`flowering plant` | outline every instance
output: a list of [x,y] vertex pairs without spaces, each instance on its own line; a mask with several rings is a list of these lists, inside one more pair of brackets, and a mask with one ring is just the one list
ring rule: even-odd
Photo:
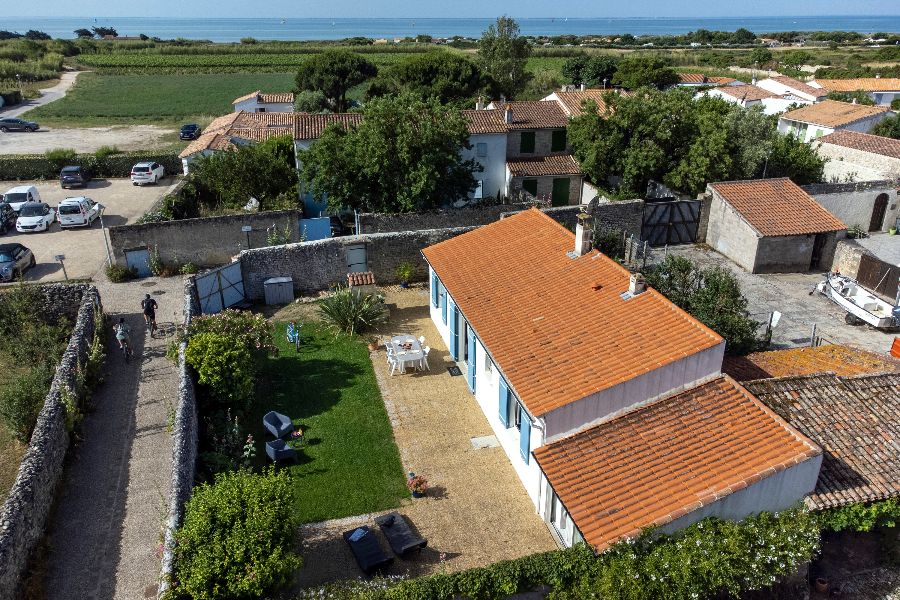
[[412,493],[423,494],[427,491],[428,485],[427,478],[423,475],[415,475],[415,473],[410,472],[407,479],[407,487]]

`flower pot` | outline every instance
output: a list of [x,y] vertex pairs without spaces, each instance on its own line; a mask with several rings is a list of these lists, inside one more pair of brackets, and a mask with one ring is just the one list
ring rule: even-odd
[[897,233],[897,229],[895,228],[889,228],[889,232],[888,230],[889,235],[894,235]]
[[412,491],[412,493],[411,493],[413,498],[421,498],[425,496],[425,493],[423,492]]
[[400,282],[400,287],[404,289],[408,288],[410,283],[403,281]]
[[376,342],[370,342],[368,345],[368,350],[373,352],[378,350],[378,343]]
[[815,587],[818,592],[824,593],[828,592],[829,586],[829,582],[827,578],[821,577],[817,577],[815,580]]

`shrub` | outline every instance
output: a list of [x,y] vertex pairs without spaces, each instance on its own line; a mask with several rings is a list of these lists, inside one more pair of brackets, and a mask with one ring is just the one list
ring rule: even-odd
[[197,371],[199,383],[207,387],[213,401],[226,406],[244,409],[252,395],[254,383],[253,370],[253,358],[248,348],[235,343],[234,338],[214,332],[204,332],[191,336],[185,352],[185,361]]
[[23,375],[14,379],[0,391],[0,415],[9,430],[23,443],[27,443],[30,438],[38,416],[42,408],[52,380],[52,373],[45,364],[33,368]]
[[368,295],[352,290],[348,287],[338,287],[333,294],[321,301],[319,310],[323,320],[337,331],[352,335],[376,328],[387,320],[387,310],[381,297],[376,295]]
[[232,309],[228,309],[214,315],[201,316],[192,320],[190,327],[191,335],[209,332],[225,336],[233,340],[234,344],[241,346],[253,353],[263,356],[275,350],[272,326],[262,315]]
[[218,474],[213,484],[202,484],[194,489],[193,495],[186,505],[184,523],[176,535],[177,544],[172,592],[198,600],[216,600],[222,598],[252,598],[261,597],[288,583],[294,570],[300,566],[301,560],[293,549],[294,519],[292,511],[291,481],[287,472],[270,469],[261,475],[243,470]]
[[4,91],[0,92],[0,97],[2,97],[4,102],[4,106],[10,106],[18,104],[22,102],[22,92],[18,90],[12,90],[8,91]]
[[840,531],[846,529],[865,532],[870,531],[877,526],[895,527],[900,520],[900,500],[894,498],[886,500],[868,503],[854,503],[846,506],[821,511],[817,515],[821,528],[833,531]]
[[416,266],[410,262],[405,261],[396,266],[395,275],[399,281],[404,284],[409,283],[415,275],[416,271]]
[[133,267],[126,267],[114,264],[113,265],[107,266],[105,270],[107,277],[112,283],[121,283],[129,281],[138,277],[138,271]]
[[0,156],[0,180],[17,180],[54,179],[58,177],[60,168],[67,165],[83,166],[96,177],[129,177],[133,165],[138,162],[149,161],[158,162],[164,166],[167,174],[179,174],[182,168],[180,159],[176,155],[142,151],[124,152],[99,157],[94,154],[75,154],[72,150],[59,149],[52,150],[45,154],[11,155]]
[[76,151],[72,149],[60,148],[47,150],[44,154],[44,158],[53,166],[54,176],[58,176],[58,172],[62,167],[67,165],[74,161],[77,156]]
[[94,156],[99,159],[102,159],[112,155],[119,154],[121,153],[121,150],[114,146],[103,145],[94,152]]
[[199,267],[195,264],[191,262],[187,262],[181,266],[180,271],[179,269],[180,274],[184,275],[188,275],[195,274],[199,271]]

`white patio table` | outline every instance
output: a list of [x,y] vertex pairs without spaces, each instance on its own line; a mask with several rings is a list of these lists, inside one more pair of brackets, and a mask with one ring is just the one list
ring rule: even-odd
[[421,345],[417,339],[409,334],[392,337],[391,341],[394,357],[401,372],[404,373],[407,365],[411,365],[415,369],[420,365],[423,354]]

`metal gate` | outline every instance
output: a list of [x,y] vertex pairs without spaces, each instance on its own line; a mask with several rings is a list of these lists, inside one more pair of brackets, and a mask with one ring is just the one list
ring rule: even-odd
[[346,246],[347,271],[351,273],[356,272],[364,272],[368,270],[366,248],[365,244]]
[[696,241],[699,227],[701,206],[701,200],[667,200],[665,201],[648,201],[644,203],[641,238],[652,246],[658,246],[691,243]]
[[900,281],[900,266],[894,266],[865,253],[861,258],[859,269],[857,275],[857,281],[863,286],[892,300],[897,299],[898,289],[898,281]]
[[236,261],[228,265],[214,269],[197,276],[195,280],[202,314],[215,314],[225,309],[245,301],[245,292],[242,277],[240,261]]

